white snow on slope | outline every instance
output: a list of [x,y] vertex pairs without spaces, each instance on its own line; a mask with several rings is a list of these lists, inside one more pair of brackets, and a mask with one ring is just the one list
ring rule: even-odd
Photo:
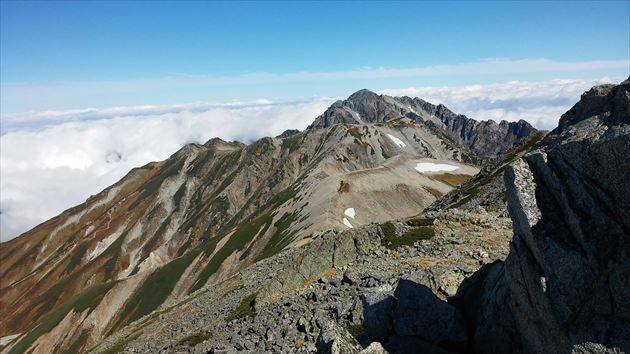
[[417,164],[415,168],[418,172],[424,173],[422,172],[428,172],[449,171],[453,171],[459,169],[459,167],[453,165],[425,162],[421,162],[423,163],[417,163]]
[[347,208],[344,212],[345,215],[353,219],[355,218],[356,213],[354,208]]
[[342,221],[344,225],[345,225],[350,228],[353,228],[352,224],[348,221],[348,219],[344,217]]
[[387,135],[397,146],[401,147],[401,148],[406,146],[406,145],[403,141],[396,137],[390,134],[387,134]]

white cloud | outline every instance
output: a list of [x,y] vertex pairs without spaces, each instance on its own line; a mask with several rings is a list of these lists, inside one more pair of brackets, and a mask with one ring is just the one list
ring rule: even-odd
[[72,206],[83,202],[89,195],[97,193],[122,177],[132,168],[154,161],[163,160],[189,142],[205,142],[216,135],[228,140],[250,141],[263,136],[274,136],[289,128],[304,128],[333,102],[333,98],[319,98],[307,101],[284,103],[262,101],[216,105],[197,104],[174,106],[133,107],[32,113],[6,117],[6,121],[13,124],[11,131],[0,136],[0,201],[1,205],[0,236],[5,241]]
[[[3,134],[0,139],[0,239],[5,241],[66,209],[82,202],[90,195],[97,193],[122,177],[132,168],[168,157],[186,143],[206,141],[215,136],[228,140],[250,141],[263,136],[274,136],[289,128],[304,128],[333,102],[335,98],[319,98],[295,102],[278,102],[263,100],[249,102],[203,103],[172,105],[121,107],[64,111],[32,112],[1,116]],[[541,128],[553,128],[559,117],[578,100],[581,93],[596,84],[606,81],[619,82],[622,78],[611,80],[554,80],[535,82],[512,82],[482,85],[439,87],[417,87],[381,90],[384,94],[416,96],[433,103],[443,103],[452,110],[477,119],[513,120],[524,119]]]
[[524,81],[514,81],[484,85],[413,87],[397,89],[385,89],[380,92],[388,95],[418,97],[435,104],[442,103],[454,112],[466,115],[477,120],[484,120],[491,119],[496,121],[505,120],[510,121],[525,120],[540,129],[551,129],[556,126],[560,116],[576,103],[583,92],[598,84],[623,81],[623,78],[602,78],[594,80],[568,80],[562,79],[532,82]]

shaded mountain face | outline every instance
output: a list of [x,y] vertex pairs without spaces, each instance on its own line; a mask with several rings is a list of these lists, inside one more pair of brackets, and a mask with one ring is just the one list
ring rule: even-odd
[[[264,138],[250,145],[213,139],[202,145],[187,145],[168,159],[135,169],[117,183],[83,203],[38,226],[17,238],[0,245],[2,287],[0,293],[2,324],[0,336],[21,334],[5,352],[78,350],[91,347],[107,335],[208,285],[222,281],[257,261],[271,257],[284,249],[302,245],[324,230],[342,230],[367,224],[414,215],[479,170],[468,162],[476,158],[451,139],[409,119],[398,119],[371,125],[341,125],[286,134],[284,139]],[[419,164],[447,164],[449,172],[418,169]]]
[[418,98],[400,97],[393,97],[385,95],[378,95],[368,90],[363,89],[353,94],[343,101],[337,101],[312,123],[308,128],[322,128],[341,123],[373,123],[382,122],[402,117],[407,117],[417,122],[426,124],[444,133],[464,147],[468,148],[474,154],[482,157],[493,158],[497,157],[515,145],[523,139],[536,131],[530,124],[522,120],[515,122],[502,121],[498,123],[491,120],[485,121],[477,121],[460,114],[456,114],[443,105],[434,105]]

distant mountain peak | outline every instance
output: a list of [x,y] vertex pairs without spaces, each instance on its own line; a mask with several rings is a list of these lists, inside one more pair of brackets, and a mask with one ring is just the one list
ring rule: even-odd
[[494,158],[511,148],[523,138],[538,130],[525,121],[498,123],[491,120],[485,121],[477,121],[460,114],[455,113],[443,104],[434,105],[419,98],[395,97],[384,95],[379,95],[367,89],[361,89],[352,94],[345,100],[336,101],[321,115],[317,117],[308,129],[329,127],[335,124],[362,124],[379,123],[405,117],[422,124],[426,124],[448,135],[461,145],[477,155]]
[[280,139],[283,139],[297,134],[301,132],[300,131],[296,129],[288,129],[279,135],[275,137],[277,138]]
[[358,98],[365,97],[372,97],[377,98],[380,96],[379,95],[372,91],[364,88],[357,91],[350,95],[348,99],[351,100]]

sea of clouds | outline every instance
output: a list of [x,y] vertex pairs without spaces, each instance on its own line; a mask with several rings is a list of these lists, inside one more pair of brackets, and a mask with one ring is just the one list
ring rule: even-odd
[[[294,101],[260,100],[248,102],[232,102],[217,104],[201,103],[35,112],[1,115],[0,156],[0,240],[5,241],[81,202],[120,179],[132,168],[154,161],[163,160],[188,143],[202,143],[213,137],[249,142],[264,136],[275,136],[287,129],[296,128],[303,129],[339,97],[323,97]],[[435,104],[442,103],[455,112],[477,119],[510,120],[524,119],[540,129],[552,129],[556,125],[560,115],[572,106],[584,91],[597,84],[622,80],[603,78],[595,80],[552,80],[533,82],[520,81],[480,85],[383,89],[377,92],[390,95],[419,97]]]

